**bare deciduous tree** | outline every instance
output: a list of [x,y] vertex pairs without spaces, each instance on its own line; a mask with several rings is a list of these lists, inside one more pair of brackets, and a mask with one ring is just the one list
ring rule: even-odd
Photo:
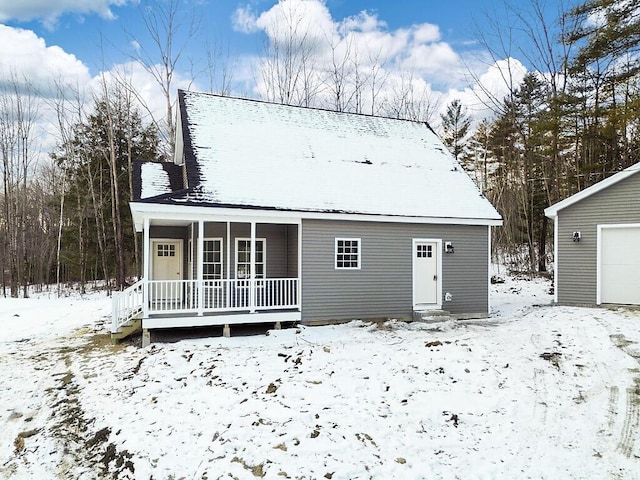
[[310,106],[318,92],[320,83],[317,78],[314,66],[314,55],[319,47],[318,41],[311,33],[309,22],[305,20],[303,13],[299,9],[299,4],[281,3],[283,19],[272,25],[268,31],[268,37],[265,41],[263,55],[259,63],[260,79],[264,89],[264,96],[266,100],[284,104]]
[[199,28],[199,22],[194,9],[186,15],[179,0],[143,0],[139,6],[140,17],[150,38],[150,45],[146,45],[133,35],[128,33],[130,39],[137,47],[137,54],[135,58],[154,79],[160,88],[166,105],[165,118],[166,128],[162,128],[162,122],[155,118],[157,129],[164,137],[164,141],[169,147],[167,155],[173,157],[175,137],[173,87],[174,75],[189,43]]
[[9,262],[11,296],[18,296],[19,287],[22,286],[24,298],[28,296],[29,268],[27,245],[27,228],[28,184],[37,156],[35,125],[39,107],[39,98],[33,86],[26,78],[20,79],[14,72],[0,92],[0,156],[2,156],[2,168],[4,203],[3,207],[4,219],[4,256]]

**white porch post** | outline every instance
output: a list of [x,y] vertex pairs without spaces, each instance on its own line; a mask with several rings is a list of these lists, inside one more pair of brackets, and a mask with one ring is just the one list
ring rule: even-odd
[[231,306],[231,268],[231,240],[230,223],[228,220],[226,223],[226,251],[227,255],[226,262],[226,280],[227,278],[226,287],[226,294],[225,307],[227,308]]
[[144,218],[143,223],[143,269],[142,273],[143,283],[143,318],[148,318],[149,302],[149,281],[151,272],[150,271],[150,251],[151,247],[150,242],[150,222],[149,218]]
[[198,307],[197,316],[203,316],[204,312],[204,294],[203,271],[203,263],[204,257],[203,253],[204,241],[204,221],[200,219],[198,223],[197,264],[197,280],[198,302]]
[[302,221],[300,220],[297,225],[297,235],[298,257],[298,270],[297,277],[298,275],[296,298],[296,303],[299,310],[301,310],[302,300],[301,296],[302,272]]
[[250,312],[253,313],[255,312],[255,299],[256,301],[255,292],[256,287],[255,276],[255,270],[256,248],[256,222],[252,220],[251,225],[250,254],[250,278],[249,283],[250,287],[249,308]]

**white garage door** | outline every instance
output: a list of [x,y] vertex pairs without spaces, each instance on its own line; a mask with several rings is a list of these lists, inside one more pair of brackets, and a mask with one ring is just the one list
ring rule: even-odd
[[601,244],[600,273],[600,281],[601,303],[630,304],[640,304],[640,226],[635,225],[626,227],[602,227],[600,240]]

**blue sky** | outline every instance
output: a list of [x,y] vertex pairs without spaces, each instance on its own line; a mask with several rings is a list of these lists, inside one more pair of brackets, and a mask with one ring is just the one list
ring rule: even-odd
[[[136,54],[133,39],[150,51],[154,49],[140,19],[139,8],[149,4],[174,1],[179,3],[178,20],[186,22],[191,14],[199,20],[199,29],[192,39],[178,38],[175,45],[185,44],[183,56],[178,66],[172,88],[214,89],[203,70],[206,66],[206,45],[216,46],[225,52],[216,59],[218,71],[224,66],[233,74],[232,95],[269,98],[268,85],[264,79],[265,45],[277,40],[281,32],[282,12],[294,10],[309,30],[325,44],[313,60],[316,81],[324,84],[322,93],[315,98],[315,105],[331,108],[331,88],[325,84],[332,61],[356,57],[362,71],[372,71],[377,61],[384,83],[376,108],[366,105],[372,113],[392,115],[388,107],[400,97],[410,91],[414,106],[425,119],[437,124],[439,115],[451,100],[460,99],[478,119],[489,114],[484,96],[488,90],[499,99],[506,91],[504,70],[508,68],[516,83],[530,67],[518,51],[501,52],[492,58],[478,41],[479,34],[494,36],[493,21],[509,23],[502,0],[279,0],[129,0],[0,0],[0,86],[10,76],[26,79],[45,92],[55,82],[95,87],[102,75],[125,71],[151,110],[162,112],[162,97],[153,79],[132,61]],[[560,1],[541,0],[549,19],[554,20]],[[529,2],[510,0],[517,12],[527,18]]]
[[[92,75],[97,73],[104,67],[103,63],[122,62],[132,52],[128,43],[128,33],[136,37],[144,37],[145,32],[139,21],[137,1],[113,0],[86,0],[85,11],[73,6],[83,2],[68,2],[70,6],[58,13],[54,9],[37,6],[43,3],[34,0],[32,9],[27,7],[31,0],[0,0],[0,20],[3,25],[30,30],[45,41],[48,46],[59,46],[66,52],[74,55],[90,68]],[[391,31],[422,23],[433,24],[439,26],[442,40],[461,50],[469,49],[477,39],[477,26],[485,23],[486,12],[495,12],[494,2],[487,0],[457,0],[450,2],[427,0],[401,0],[396,2],[385,0],[326,0],[325,3],[334,19],[339,20],[357,15],[364,10],[374,14]],[[196,56],[203,41],[216,42],[228,49],[234,55],[258,54],[264,41],[260,35],[248,35],[234,30],[233,25],[234,12],[240,7],[249,7],[257,13],[267,10],[277,2],[273,0],[238,1],[234,0],[212,0],[194,1],[182,0],[182,13],[194,11],[201,20],[199,35],[189,47],[189,52]],[[65,4],[65,0],[57,0],[51,3]],[[111,15],[106,15],[102,8],[107,8]],[[24,7],[15,6],[17,2]]]
[[[67,52],[74,54],[93,70],[101,69],[101,40],[108,57],[114,61],[122,60],[120,54],[127,50],[125,30],[137,35],[143,35],[143,29],[139,23],[136,1],[130,1],[118,6],[119,1],[114,1],[112,5],[106,0],[85,3],[107,6],[113,16],[109,19],[97,9],[82,12],[70,5],[81,2],[69,2],[70,6],[52,19],[49,8],[21,8],[9,5],[17,3],[27,4],[30,0],[0,0],[0,18],[4,25],[31,30],[46,41],[47,45],[58,45]],[[486,11],[494,11],[493,2],[485,0],[456,0],[452,2],[427,0],[401,0],[396,2],[385,0],[326,0],[326,4],[335,20],[353,16],[365,10],[374,14],[392,30],[404,28],[417,23],[431,23],[439,26],[443,40],[461,48],[476,38],[476,22],[483,23]],[[272,0],[239,1],[231,0],[206,0],[192,2],[182,1],[184,13],[194,9],[202,20],[199,36],[227,43],[232,51],[238,54],[257,53],[261,47],[261,39],[233,31],[233,15],[238,7],[249,6],[257,12],[266,10],[276,2]],[[57,0],[51,3],[65,3]]]

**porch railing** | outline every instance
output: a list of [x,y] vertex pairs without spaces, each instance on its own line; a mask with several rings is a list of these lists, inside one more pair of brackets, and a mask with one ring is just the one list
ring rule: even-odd
[[140,315],[143,310],[143,297],[144,281],[140,280],[123,291],[113,293],[112,302],[112,320],[111,333],[117,333],[121,327],[127,324],[134,318]]
[[[299,308],[300,304],[299,283],[299,278],[272,278],[268,279],[232,279],[204,280],[201,284],[196,280],[151,280],[147,282],[148,288],[149,313],[159,314],[180,312],[189,313],[202,311],[204,313],[208,312],[270,310]],[[202,303],[199,302],[202,294]]]

